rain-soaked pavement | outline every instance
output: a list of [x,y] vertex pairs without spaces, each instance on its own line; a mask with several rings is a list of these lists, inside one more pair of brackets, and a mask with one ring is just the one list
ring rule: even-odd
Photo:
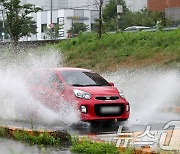
[[33,154],[31,153],[38,154],[60,154],[58,153],[65,154],[69,154],[71,153],[69,149],[57,148],[40,146],[32,145],[27,144],[29,143],[24,143],[17,141],[9,139],[4,138],[0,138],[0,153],[3,154]]
[[[73,110],[69,110],[69,106],[65,108],[65,112],[57,114],[45,108],[37,102],[34,101],[26,90],[24,83],[24,75],[31,69],[42,67],[55,67],[60,66],[59,59],[56,58],[60,56],[56,52],[52,51],[47,53],[43,51],[44,55],[37,57],[34,53],[28,52],[27,55],[20,56],[20,54],[7,58],[7,52],[1,52],[4,53],[3,57],[0,61],[0,117],[7,120],[0,119],[0,124],[3,125],[15,126],[25,128],[31,128],[30,120],[31,120],[33,114],[35,122],[32,128],[41,129],[46,129],[67,131],[73,135],[106,135],[106,137],[117,133],[119,125],[123,126],[122,132],[127,132],[144,131],[148,125],[150,126],[152,131],[163,130],[167,123],[171,121],[180,120],[180,113],[167,112],[162,109],[167,107],[180,106],[179,102],[180,98],[180,72],[176,69],[168,69],[166,68],[162,69],[148,68],[139,70],[135,69],[122,69],[116,72],[102,74],[108,81],[113,82],[118,89],[122,89],[126,98],[130,103],[131,107],[131,116],[127,122],[120,122],[114,125],[107,126],[103,124],[96,127],[91,127],[89,123],[85,123],[73,124],[73,122],[78,122],[79,120],[77,115],[73,114]],[[69,149],[64,149],[31,145],[13,140],[10,139],[0,138],[0,153],[4,153],[8,154],[17,153],[70,153]]]
[[[98,125],[92,126],[88,123],[82,122],[83,123],[74,124],[71,126],[64,125],[64,127],[62,124],[58,125],[54,126],[56,125],[35,124],[32,129],[47,130],[55,130],[66,131],[73,135],[86,136],[98,135],[97,139],[107,140],[108,138],[112,138],[116,136],[119,128],[119,126],[123,126],[122,129],[122,133],[144,132],[147,126],[148,125],[142,124],[144,123],[129,124],[128,121],[126,122],[120,122],[110,125],[108,125],[104,123]],[[13,139],[0,138],[0,153],[12,154],[13,153],[30,153],[44,154],[53,153],[53,154],[60,153],[69,154],[71,153],[68,147],[64,148],[65,147],[57,148],[52,147],[44,146],[31,145],[27,143],[22,143],[21,141],[11,140]],[[165,113],[159,113],[155,115],[154,116],[153,121],[148,124],[151,128],[151,131],[162,131],[167,123],[165,123],[165,121],[170,122],[168,121],[175,120],[179,120],[179,114]],[[5,121],[1,120],[1,125],[2,125],[6,124],[6,126],[14,127],[31,128],[31,124],[26,122],[20,121]]]

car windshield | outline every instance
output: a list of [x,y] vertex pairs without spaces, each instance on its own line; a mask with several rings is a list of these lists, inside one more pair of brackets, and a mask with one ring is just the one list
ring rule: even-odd
[[77,71],[60,71],[60,73],[62,77],[68,85],[77,86],[110,86],[110,84],[102,77],[98,74],[93,72],[89,72]]

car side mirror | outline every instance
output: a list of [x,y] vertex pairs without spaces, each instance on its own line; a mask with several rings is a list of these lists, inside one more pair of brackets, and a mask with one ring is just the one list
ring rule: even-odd
[[114,83],[113,82],[109,82],[110,85],[113,86],[114,86]]

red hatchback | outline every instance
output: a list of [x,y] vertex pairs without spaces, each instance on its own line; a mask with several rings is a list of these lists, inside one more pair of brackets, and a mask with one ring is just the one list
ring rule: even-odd
[[96,121],[119,120],[126,120],[129,118],[130,110],[130,105],[124,97],[121,91],[116,88],[113,83],[108,82],[102,77],[98,74],[90,70],[77,68],[46,68],[44,69],[40,69],[34,70],[28,75],[27,82],[29,83],[31,91],[35,97],[43,102],[47,106],[55,111],[59,109],[59,103],[62,99],[68,102],[75,102],[81,115],[81,121]]

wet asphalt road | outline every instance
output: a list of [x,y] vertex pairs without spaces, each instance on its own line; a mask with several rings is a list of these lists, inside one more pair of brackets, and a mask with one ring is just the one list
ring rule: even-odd
[[[88,123],[81,123],[70,126],[63,123],[58,123],[55,125],[35,124],[32,126],[36,129],[45,130],[49,129],[52,130],[59,130],[66,131],[73,135],[98,135],[105,134],[106,136],[114,134],[118,134],[117,133],[119,126],[123,126],[122,131],[125,132],[129,132],[144,131],[147,125],[150,125],[151,129],[155,131],[159,130],[163,130],[165,125],[170,121],[175,120],[180,120],[180,114],[161,112],[161,109],[166,105],[172,106],[179,100],[180,96],[179,97],[180,85],[177,83],[180,83],[179,73],[173,70],[161,71],[163,70],[155,70],[135,71],[123,71],[117,72],[110,74],[104,74],[104,77],[109,81],[115,82],[115,86],[124,91],[127,99],[131,105],[131,116],[127,122],[119,122],[114,125],[101,124],[97,126],[93,127]],[[62,151],[62,149],[56,149],[48,147],[41,147],[33,146],[12,140],[0,138],[0,153],[63,153],[70,153],[68,148],[66,151]],[[0,125],[6,125],[25,128],[31,128],[31,124],[29,122],[21,121],[9,121],[0,119]]]
[[[45,130],[55,130],[66,131],[73,135],[100,135],[104,135],[107,137],[117,133],[119,126],[123,126],[122,132],[143,132],[148,124],[149,126],[150,124],[152,132],[153,131],[160,131],[164,129],[165,124],[172,120],[179,120],[179,114],[165,113],[160,113],[152,115],[154,116],[154,117],[150,119],[155,119],[149,123],[145,124],[138,122],[138,120],[133,124],[129,122],[131,121],[122,122],[118,122],[114,124],[109,125],[105,123],[97,124],[99,125],[92,126],[88,123],[83,122],[81,123],[75,124],[71,126],[68,126],[60,124],[55,126],[40,124],[34,124],[34,129]],[[71,153],[69,149],[65,149],[49,147],[37,146],[33,146],[28,144],[13,140],[10,139],[0,138],[0,153],[12,154],[13,153],[35,153],[39,154],[44,153],[54,153],[54,154],[58,153],[67,154]],[[12,121],[2,120],[1,118],[1,122],[0,124],[3,125],[17,127],[31,128],[31,124],[27,122],[19,121]]]

